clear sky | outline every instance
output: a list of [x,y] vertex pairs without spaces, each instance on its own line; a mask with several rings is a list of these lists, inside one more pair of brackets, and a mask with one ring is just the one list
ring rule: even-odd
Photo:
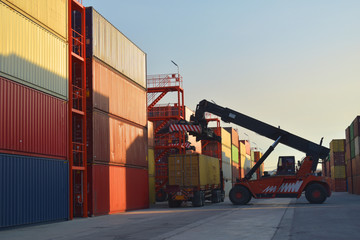
[[[332,139],[345,138],[345,130],[360,112],[359,102],[360,96],[360,0],[304,0],[292,1],[250,0],[246,1],[234,0],[223,1],[203,0],[192,1],[188,0],[177,1],[161,0],[83,0],[84,6],[92,6],[146,53],[148,74],[174,73],[178,70],[169,60],[174,60],[178,64],[184,81],[185,103],[190,109],[195,109],[197,103],[203,99],[212,100],[221,106],[228,107],[290,132],[317,143],[324,137],[324,145],[328,147]],[[299,161],[305,154],[283,146],[279,146],[265,163],[265,170],[275,169],[278,155],[295,155]],[[273,142],[238,126],[240,138],[248,139],[264,152]]]

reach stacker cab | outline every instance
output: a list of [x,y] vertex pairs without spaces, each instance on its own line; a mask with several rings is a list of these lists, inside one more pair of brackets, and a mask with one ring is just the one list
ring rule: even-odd
[[[205,118],[205,111],[221,117],[224,122],[233,123],[250,130],[275,141],[246,175],[236,183],[229,193],[229,197],[232,203],[236,205],[247,204],[252,198],[299,198],[305,191],[305,197],[310,203],[319,204],[324,202],[331,195],[330,184],[330,179],[322,176],[317,176],[316,169],[320,159],[326,159],[330,151],[328,148],[321,146],[322,141],[318,144],[312,142],[290,133],[278,127],[274,127],[270,125],[235,111],[231,109],[222,107],[206,100],[202,100],[197,106],[195,114],[191,117],[191,121],[187,123],[178,123],[196,126],[200,126],[201,130],[196,132],[189,131],[189,133],[197,137],[197,140],[208,139],[213,139],[219,141],[219,137],[215,135],[211,129],[207,127],[207,122]],[[285,156],[279,157],[276,175],[265,175],[255,180],[251,180],[253,175],[274,149],[280,143],[305,153],[306,155],[302,161],[296,164],[294,156]]]

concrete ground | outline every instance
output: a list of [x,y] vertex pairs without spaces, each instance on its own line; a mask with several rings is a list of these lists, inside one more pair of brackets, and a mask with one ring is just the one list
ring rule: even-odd
[[247,206],[233,206],[227,198],[224,203],[216,204],[207,203],[205,207],[193,208],[190,203],[179,208],[169,209],[166,203],[159,203],[148,209],[128,212],[119,214],[82,219],[77,219],[70,221],[19,227],[0,231],[0,239],[8,240],[17,239],[35,239],[39,240],[46,239],[76,239],[133,240],[142,239],[171,240],[194,239],[202,240],[217,239],[238,239],[275,240],[290,239],[294,240],[301,239],[345,239],[349,240],[360,239],[360,196],[346,193],[334,193],[324,204],[318,205],[309,204],[304,196],[298,199],[274,199],[258,200],[252,199]]

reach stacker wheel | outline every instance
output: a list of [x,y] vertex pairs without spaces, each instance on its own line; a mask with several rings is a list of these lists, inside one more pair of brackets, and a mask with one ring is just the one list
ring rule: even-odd
[[242,186],[235,186],[230,190],[229,197],[231,201],[234,205],[244,205],[248,203],[251,199],[251,195],[249,191],[246,187]]
[[160,189],[160,190],[156,192],[156,202],[162,202],[166,201],[167,197],[167,193],[162,189]]
[[327,198],[326,193],[326,189],[322,185],[318,183],[313,183],[315,184],[312,184],[307,187],[306,186],[305,195],[306,199],[312,204],[319,204],[323,203],[326,199]]

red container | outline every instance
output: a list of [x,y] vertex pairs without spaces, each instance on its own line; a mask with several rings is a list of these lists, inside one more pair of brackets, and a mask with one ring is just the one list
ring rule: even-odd
[[97,111],[94,111],[88,115],[92,115],[92,124],[87,126],[93,130],[89,132],[88,159],[92,162],[101,162],[132,166],[136,166],[147,167],[147,153],[148,149],[147,142],[147,134],[146,127],[137,126],[105,113]]
[[333,166],[344,166],[345,164],[345,153],[343,152],[330,152],[330,165]]
[[349,144],[347,143],[346,142],[345,149],[345,161],[347,161],[351,159],[350,142]]
[[94,216],[117,213],[131,210],[149,208],[149,196],[148,175],[148,171],[145,169],[132,168],[110,165],[88,165],[88,179],[90,186],[88,195],[90,215]]
[[346,143],[347,145],[350,144],[350,126],[346,128],[345,133],[346,139]]
[[235,145],[238,149],[239,147],[239,138],[238,133],[235,129],[230,127],[225,127],[227,128],[223,128],[231,134],[231,140],[233,145]]
[[212,142],[208,143],[203,149],[202,147],[202,154],[213,157],[217,158],[218,157],[217,154],[218,145],[217,142]]
[[143,88],[129,80],[100,61],[94,58],[88,61],[87,68],[87,74],[88,80],[87,85],[90,95],[90,99],[87,103],[88,105],[88,109],[96,108],[120,117],[142,126],[147,126],[147,105],[146,101],[147,97],[146,89]]
[[232,182],[233,184],[237,182],[235,181],[238,179],[240,179],[239,172],[239,168],[238,166],[234,166],[233,164],[232,169]]
[[347,185],[346,182],[346,178],[342,179],[334,179],[330,180],[332,181],[332,191],[337,192],[345,192],[347,191],[346,186]]
[[31,155],[52,158],[67,159],[68,139],[68,119],[67,114],[68,110],[68,106],[67,102],[41,92],[0,77],[0,152],[25,155]]
[[360,156],[356,156],[355,158],[351,160],[351,164],[352,176],[356,176],[360,175]]
[[358,136],[360,136],[360,116],[358,116],[354,119],[353,124],[354,122],[354,138]]
[[353,193],[359,195],[360,195],[360,175],[358,176],[354,176],[352,180],[353,180]]

